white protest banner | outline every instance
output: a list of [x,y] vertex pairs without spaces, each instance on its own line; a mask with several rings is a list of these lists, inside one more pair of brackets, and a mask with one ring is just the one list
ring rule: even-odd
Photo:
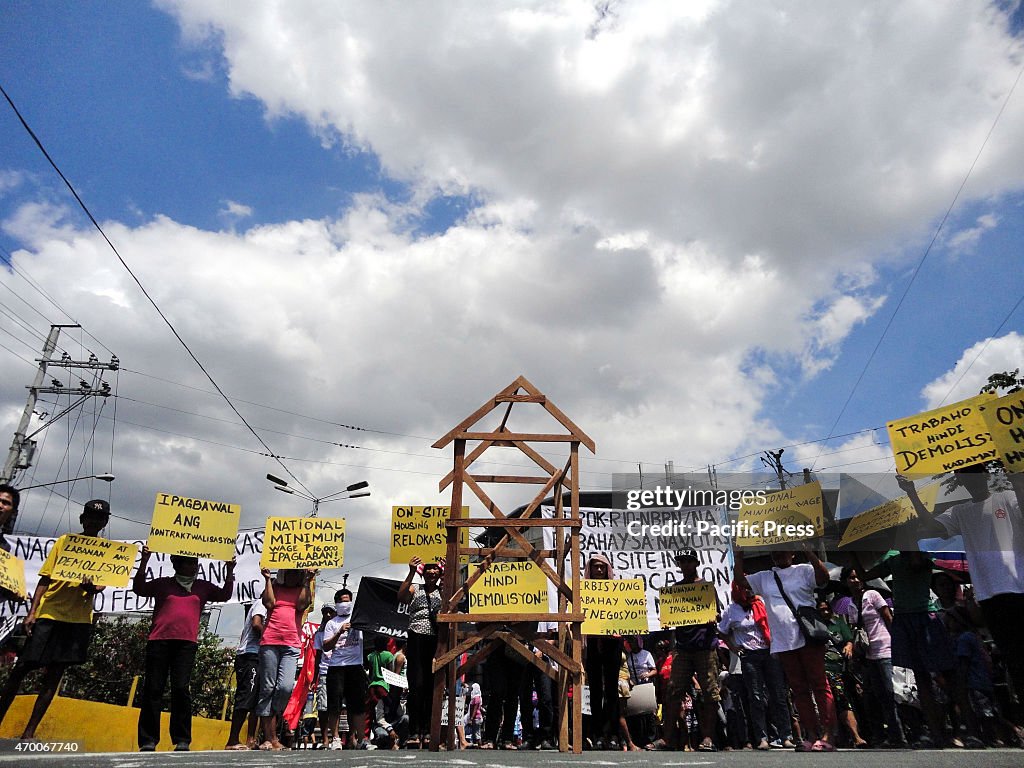
[[[673,557],[675,548],[695,548],[700,558],[698,573],[704,580],[712,583],[723,607],[731,602],[731,583],[733,576],[733,561],[731,545],[727,537],[716,535],[715,531],[729,524],[725,507],[682,507],[678,510],[670,508],[644,508],[637,510],[580,508],[582,526],[580,532],[581,561],[579,565],[582,574],[586,563],[593,555],[601,554],[610,560],[616,579],[643,579],[647,596],[648,616],[648,632],[660,631],[660,599],[659,590],[682,581],[683,575],[676,566]],[[667,533],[648,535],[651,526],[662,526],[666,532],[669,526],[680,535],[678,547],[665,548],[671,537]],[[554,538],[551,529],[544,529],[545,548],[554,548]],[[549,610],[558,611],[555,593],[552,588],[549,592]],[[542,517],[553,518],[553,507],[542,507]]]
[[[264,586],[259,563],[262,550],[263,530],[240,533],[236,541],[236,562],[234,594],[228,602],[250,603],[260,599]],[[32,595],[38,583],[38,572],[58,537],[7,536],[11,546],[11,554],[25,562],[25,580],[28,593]],[[154,600],[137,596],[130,587],[124,588],[108,588],[94,597],[94,609],[99,612],[114,613],[152,611]],[[224,582],[226,562],[200,559],[198,577],[220,585]],[[149,560],[148,575],[150,579],[175,575],[168,554],[154,553]],[[0,619],[13,615],[25,616],[28,605],[0,600]],[[141,548],[146,539],[125,540]],[[138,560],[132,565],[132,577],[137,569]]]

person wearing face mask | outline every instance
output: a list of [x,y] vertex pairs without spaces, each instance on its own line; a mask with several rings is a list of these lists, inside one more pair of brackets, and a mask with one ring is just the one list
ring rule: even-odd
[[[433,676],[432,664],[437,648],[437,617],[441,607],[441,595],[440,580],[442,572],[439,563],[425,563],[417,555],[409,561],[409,571],[398,592],[398,602],[409,605],[409,621],[407,651],[408,673],[408,712],[411,737],[407,743],[409,747],[424,747],[428,744],[432,713],[432,702]],[[423,587],[419,588],[411,582],[416,574],[422,568]]]
[[363,665],[363,639],[361,630],[351,627],[353,604],[351,590],[341,589],[335,593],[335,615],[324,627],[323,649],[332,653],[328,662],[326,691],[327,695],[329,727],[334,736],[329,748],[333,750],[341,750],[344,746],[338,732],[342,700],[344,700],[350,728],[350,746],[361,749],[376,749],[365,739],[366,725],[366,705],[368,689],[368,681]]
[[260,658],[259,662],[260,690],[257,712],[261,719],[265,741],[258,747],[265,751],[286,749],[277,736],[278,719],[285,710],[295,684],[297,662],[300,654],[299,624],[311,601],[311,585],[317,571],[304,571],[300,569],[286,569],[279,571],[277,580],[273,580],[270,569],[261,569],[265,584],[262,600],[267,610],[267,618],[260,642]]
[[132,585],[133,591],[141,597],[153,598],[155,602],[151,632],[147,641],[142,701],[138,723],[138,741],[141,752],[154,751],[160,740],[160,716],[164,691],[169,677],[171,689],[170,732],[175,751],[189,751],[191,739],[191,703],[190,680],[195,663],[200,617],[207,602],[226,602],[233,595],[235,559],[228,561],[224,585],[219,586],[198,577],[198,558],[172,555],[170,559],[175,573],[174,577],[146,578],[151,552],[147,546],[143,546],[140,561]]

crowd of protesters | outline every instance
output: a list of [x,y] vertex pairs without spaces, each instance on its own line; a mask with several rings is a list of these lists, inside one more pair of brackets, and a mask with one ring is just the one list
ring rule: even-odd
[[[956,472],[972,498],[932,518],[923,507],[911,481],[898,478],[918,514],[905,524],[919,535],[963,536],[969,575],[939,569],[925,552],[893,551],[876,562],[848,565],[836,577],[811,547],[771,551],[769,566],[753,569],[743,550],[736,549],[730,602],[718,605],[714,622],[633,636],[586,636],[584,646],[584,690],[568,690],[589,704],[581,735],[587,750],[787,750],[829,753],[837,748],[930,749],[1024,746],[1024,636],[1018,625],[1024,610],[1024,526],[1020,475],[1011,476],[1011,490],[991,492],[984,466]],[[398,591],[398,602],[409,607],[408,641],[366,633],[352,626],[353,594],[343,588],[321,609],[319,626],[306,643],[301,630],[311,603],[315,571],[264,571],[263,597],[247,610],[235,661],[236,692],[227,749],[279,750],[304,745],[325,749],[429,748],[443,568],[416,557]],[[144,549],[132,588],[155,601],[153,627],[148,640],[138,734],[140,750],[154,750],[159,742],[160,707],[168,680],[171,688],[170,736],[176,750],[189,750],[191,718],[188,682],[194,665],[199,618],[206,604],[231,598],[233,561],[220,586],[198,578],[196,558],[172,557],[174,577],[147,579],[148,549]],[[512,650],[495,652],[457,677],[456,746],[468,749],[556,749],[559,706],[553,680],[537,666],[558,670],[541,643],[531,647],[536,665]],[[51,581],[51,559],[46,560],[24,624],[30,635],[0,694],[1,722],[28,671],[45,669],[41,691],[22,737],[31,739],[67,667],[85,661],[92,623],[92,598],[102,587]],[[97,536],[107,522],[109,504],[92,500],[81,513],[82,535]],[[682,584],[701,584],[699,551],[686,549],[674,553]],[[597,554],[584,564],[586,579],[615,579],[611,561]],[[17,490],[0,485],[0,524],[17,511]],[[298,678],[306,701],[299,718],[285,712],[294,704]],[[558,625],[539,625],[535,637],[552,639]]]

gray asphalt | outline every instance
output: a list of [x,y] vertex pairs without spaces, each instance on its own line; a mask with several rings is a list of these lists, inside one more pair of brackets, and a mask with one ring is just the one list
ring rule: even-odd
[[1024,751],[1016,749],[978,751],[950,750],[940,751],[842,751],[832,754],[798,754],[791,752],[645,753],[584,752],[581,756],[554,752],[460,751],[454,753],[359,751],[328,752],[300,750],[277,753],[211,751],[191,753],[116,753],[61,755],[0,751],[0,765],[33,761],[52,764],[57,761],[67,768],[153,768],[170,765],[176,768],[219,766],[274,766],[341,765],[354,768],[412,768],[416,766],[450,766],[454,768],[498,768],[523,766],[530,768],[560,768],[565,765],[626,766],[687,766],[717,768],[775,766],[786,768],[798,763],[801,768],[994,768],[1021,768],[1024,764]]

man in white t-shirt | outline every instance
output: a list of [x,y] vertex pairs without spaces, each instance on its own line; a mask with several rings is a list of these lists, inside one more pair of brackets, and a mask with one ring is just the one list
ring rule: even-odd
[[897,476],[900,486],[908,495],[918,515],[916,522],[918,534],[922,537],[962,535],[972,584],[987,627],[1006,664],[1017,692],[1024,692],[1024,635],[1019,628],[1024,612],[1024,517],[1022,513],[1024,494],[1024,475],[1017,473],[1008,475],[1013,491],[990,492],[990,475],[985,464],[975,464],[953,472],[971,496],[971,501],[958,504],[932,519],[922,503],[911,480]]
[[336,615],[325,625],[322,646],[325,651],[331,651],[327,672],[327,691],[328,715],[331,732],[335,734],[329,749],[340,750],[343,746],[338,731],[342,700],[344,700],[350,729],[350,746],[363,749],[376,749],[365,737],[368,683],[363,664],[363,642],[361,630],[351,628],[351,619],[353,607],[351,590],[341,589],[335,593],[335,605]]
[[811,548],[804,543],[803,551],[808,563],[794,564],[795,551],[777,550],[771,552],[773,567],[769,570],[745,575],[742,549],[734,548],[735,580],[764,599],[770,633],[771,653],[781,661],[804,732],[805,740],[795,746],[798,751],[835,751],[832,738],[836,725],[834,700],[825,673],[824,645],[811,644],[806,641],[795,614],[799,608],[816,606],[815,589],[828,583],[829,575],[827,569]]

